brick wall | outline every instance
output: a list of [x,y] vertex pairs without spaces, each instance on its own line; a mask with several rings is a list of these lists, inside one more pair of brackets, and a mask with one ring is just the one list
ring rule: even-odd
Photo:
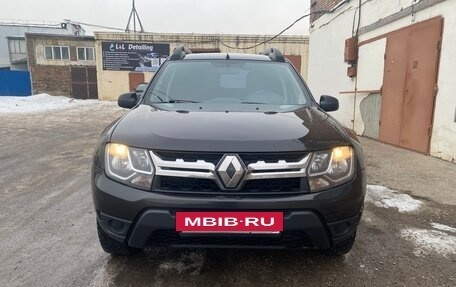
[[[314,12],[318,11],[329,10],[336,6],[342,0],[312,0],[311,5],[311,13]],[[310,23],[312,23],[319,18],[322,14],[323,13],[315,13],[317,14],[312,14],[310,17]]]
[[40,66],[30,67],[30,71],[32,75],[33,94],[45,93],[57,96],[71,96],[71,86],[70,71],[70,67],[65,66],[38,65]]
[[[49,35],[27,34],[26,38],[27,44],[28,60],[29,70],[31,74],[33,94],[46,93],[57,96],[65,96],[72,97],[71,74],[71,66],[88,66],[95,67],[95,61],[77,61],[77,47],[94,47],[95,43],[93,38],[73,36],[75,37]],[[70,59],[65,61],[61,60],[49,60],[44,59],[44,45],[67,46],[70,48]]]

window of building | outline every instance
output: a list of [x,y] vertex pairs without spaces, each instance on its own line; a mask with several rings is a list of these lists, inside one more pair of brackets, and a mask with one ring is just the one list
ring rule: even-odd
[[69,51],[69,47],[67,46],[45,46],[45,58],[49,60],[69,60],[70,58]]
[[95,59],[94,47],[78,47],[77,50],[78,60],[89,61],[91,61]]
[[9,43],[10,53],[15,54],[26,54],[26,50],[25,39],[9,39]]
[[14,62],[26,60],[27,56],[26,46],[25,39],[17,38],[9,38],[8,41],[9,46],[9,50],[11,62]]

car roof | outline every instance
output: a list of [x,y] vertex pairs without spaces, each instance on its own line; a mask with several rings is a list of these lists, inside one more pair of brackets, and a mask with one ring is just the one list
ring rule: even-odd
[[226,60],[228,55],[230,60],[241,60],[260,61],[264,61],[271,62],[271,60],[268,56],[264,55],[236,53],[199,53],[195,54],[186,54],[183,60]]

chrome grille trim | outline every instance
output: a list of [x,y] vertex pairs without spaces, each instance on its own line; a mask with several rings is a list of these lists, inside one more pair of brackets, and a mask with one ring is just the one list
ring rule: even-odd
[[167,161],[163,160],[158,156],[151,151],[150,150],[150,155],[152,159],[153,163],[155,167],[155,174],[161,176],[181,177],[185,177],[207,179],[216,179],[215,170],[215,165],[207,162],[203,160],[199,160],[195,162],[186,162],[181,159],[177,159],[174,161]]
[[249,164],[247,168],[248,172],[245,180],[263,179],[280,178],[306,177],[306,172],[310,157],[310,153],[298,162],[288,162],[284,160],[280,160],[276,163],[267,163],[263,161],[259,161],[255,163]]
[[[177,159],[173,161],[168,161],[162,159],[152,151],[149,152],[155,167],[155,174],[159,176],[181,177],[207,179],[211,179],[220,182],[216,174],[216,166],[212,163],[202,160],[198,160],[194,162],[187,162],[182,159]],[[308,154],[304,158],[297,162],[288,162],[284,160],[280,160],[275,163],[267,163],[264,161],[260,161],[247,165],[247,173],[244,180],[269,179],[278,178],[285,178],[306,177],[306,170],[312,154]]]

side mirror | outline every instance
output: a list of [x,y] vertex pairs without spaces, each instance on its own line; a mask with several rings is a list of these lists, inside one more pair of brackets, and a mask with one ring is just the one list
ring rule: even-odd
[[326,95],[322,95],[320,99],[320,104],[319,104],[322,109],[327,112],[336,111],[339,109],[339,100],[334,97]]
[[126,94],[122,94],[118,99],[118,105],[123,108],[131,109],[137,104],[138,98],[136,95],[136,93],[124,93]]
[[137,98],[139,98],[147,87],[148,84],[146,83],[141,83],[136,87],[135,91]]

